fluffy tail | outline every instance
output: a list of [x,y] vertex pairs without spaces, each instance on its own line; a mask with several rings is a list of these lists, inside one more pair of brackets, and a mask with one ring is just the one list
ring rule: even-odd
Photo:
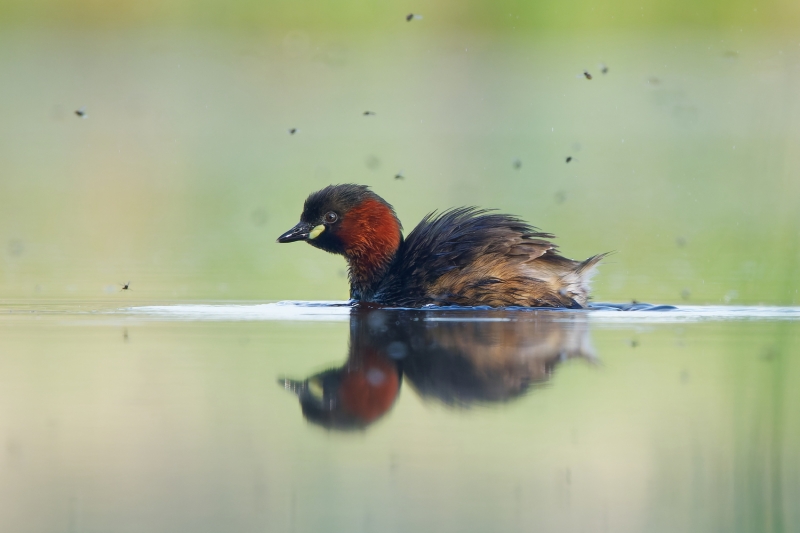
[[571,298],[582,307],[586,306],[590,298],[590,283],[591,279],[596,273],[596,267],[610,252],[593,256],[577,264],[573,270],[565,275],[561,279],[562,288],[559,292]]

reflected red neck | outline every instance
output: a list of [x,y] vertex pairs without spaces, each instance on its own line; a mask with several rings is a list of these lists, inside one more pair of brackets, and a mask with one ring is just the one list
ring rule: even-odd
[[351,297],[358,299],[368,297],[373,287],[385,274],[401,243],[401,226],[391,209],[380,201],[373,199],[367,199],[346,213],[337,234],[345,246],[345,256],[348,260],[351,289]]
[[351,354],[351,358],[348,362],[339,391],[344,407],[350,412],[366,423],[370,423],[378,418],[391,408],[399,391],[400,381],[395,364],[381,353],[372,349],[367,349],[362,352]]

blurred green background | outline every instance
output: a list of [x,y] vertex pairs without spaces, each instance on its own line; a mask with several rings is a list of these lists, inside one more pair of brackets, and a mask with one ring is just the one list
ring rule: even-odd
[[0,530],[12,532],[321,532],[587,532],[795,532],[800,524],[800,407],[796,384],[800,380],[799,323],[758,321],[661,324],[628,322],[594,323],[591,340],[600,358],[596,364],[575,358],[558,366],[547,385],[532,388],[528,397],[460,410],[420,396],[406,379],[393,409],[364,432],[332,432],[305,422],[296,398],[276,382],[279,376],[299,378],[344,364],[350,339],[348,322],[193,322],[145,320],[116,315],[1,314],[0,335]]
[[[800,293],[800,3],[793,1],[526,2],[202,1],[0,1],[0,297],[7,299],[109,298],[114,300],[279,299],[346,299],[345,261],[300,244],[278,246],[274,238],[297,221],[305,195],[330,183],[365,182],[395,206],[408,231],[430,210],[465,204],[500,208],[558,235],[563,253],[577,259],[614,249],[595,281],[596,300],[646,300],[659,302],[797,304]],[[120,293],[120,284],[129,280],[133,293]],[[406,22],[409,11],[424,17]]]

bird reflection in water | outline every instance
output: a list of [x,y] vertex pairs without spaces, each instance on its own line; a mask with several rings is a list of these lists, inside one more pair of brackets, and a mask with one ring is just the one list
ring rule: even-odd
[[325,371],[303,380],[280,379],[278,383],[297,395],[304,415],[308,421],[330,429],[344,430],[365,429],[388,412],[394,404],[404,378],[423,399],[434,399],[451,406],[468,407],[478,404],[502,403],[519,398],[537,385],[547,382],[560,362],[573,358],[594,359],[588,336],[588,319],[585,313],[550,311],[511,311],[493,310],[470,312],[460,310],[444,311],[365,309],[355,308],[350,317],[350,345],[348,359],[342,367]]

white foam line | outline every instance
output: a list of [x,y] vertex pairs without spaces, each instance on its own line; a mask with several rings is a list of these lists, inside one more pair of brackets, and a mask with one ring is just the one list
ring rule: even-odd
[[[351,309],[346,302],[287,302],[248,305],[242,304],[187,304],[131,307],[118,310],[115,314],[164,320],[211,321],[348,321]],[[592,310],[579,312],[594,322],[603,323],[668,323],[714,321],[757,321],[761,320],[800,321],[800,307],[735,306],[684,306],[673,310],[647,311]],[[497,317],[485,316],[486,310],[477,311],[484,316],[475,316],[467,309],[457,310],[447,309],[448,316],[436,317],[433,310],[424,311],[428,316],[424,319],[437,321],[511,320],[511,317]],[[528,311],[520,311],[519,319],[536,319]],[[562,310],[557,313],[567,313],[571,315],[574,311]],[[453,314],[463,313],[463,318]],[[558,320],[563,317],[553,315]]]
[[153,306],[145,306],[120,309],[121,313],[146,318],[153,318],[165,320],[216,321],[348,321],[351,309],[343,302],[281,302],[275,303],[250,305],[192,304]]
[[592,321],[617,323],[622,322],[674,323],[685,322],[720,321],[758,321],[762,320],[775,321],[800,321],[800,307],[743,306],[683,306],[673,310],[657,311],[624,311],[602,310],[592,311],[587,314]]

